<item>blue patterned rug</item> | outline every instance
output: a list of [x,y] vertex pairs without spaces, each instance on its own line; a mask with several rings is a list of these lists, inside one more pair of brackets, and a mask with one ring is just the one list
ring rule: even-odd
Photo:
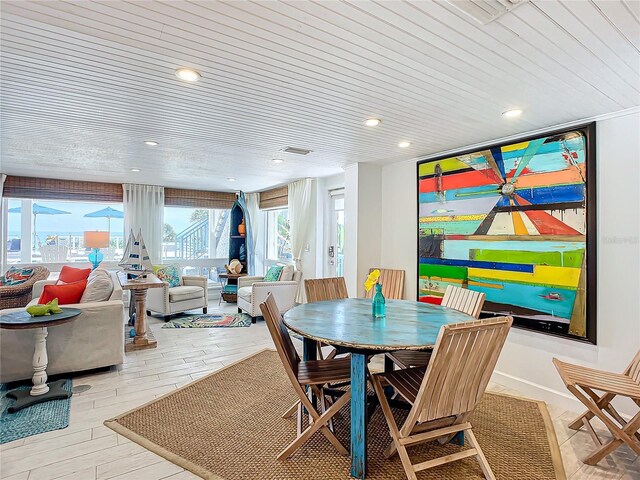
[[[49,431],[66,428],[69,424],[71,399],[54,400],[30,406],[15,413],[8,413],[7,409],[16,401],[5,396],[9,390],[6,384],[0,384],[0,445],[5,443]],[[63,388],[71,393],[72,385],[71,380],[67,380]],[[30,390],[30,386],[17,387],[21,390]]]
[[248,314],[242,313],[232,315],[220,314],[201,314],[172,320],[162,325],[162,328],[169,328],[173,329],[180,328],[199,328],[234,327],[247,327],[251,326],[252,320]]

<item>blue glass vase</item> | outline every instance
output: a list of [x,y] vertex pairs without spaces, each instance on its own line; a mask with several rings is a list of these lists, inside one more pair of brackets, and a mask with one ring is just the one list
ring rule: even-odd
[[382,284],[376,284],[375,286],[376,290],[374,295],[372,303],[372,317],[377,318],[385,317],[386,311],[385,299],[382,293]]

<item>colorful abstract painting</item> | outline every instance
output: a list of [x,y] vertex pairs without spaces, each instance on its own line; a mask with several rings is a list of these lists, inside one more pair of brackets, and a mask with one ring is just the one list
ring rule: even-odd
[[595,341],[595,246],[588,241],[588,230],[595,225],[594,194],[591,190],[594,155],[595,132],[593,124],[573,129],[441,158],[418,162],[418,276],[418,295],[420,301],[439,303],[448,284],[460,286],[487,294],[482,315],[506,314],[514,316],[514,324],[528,328]]

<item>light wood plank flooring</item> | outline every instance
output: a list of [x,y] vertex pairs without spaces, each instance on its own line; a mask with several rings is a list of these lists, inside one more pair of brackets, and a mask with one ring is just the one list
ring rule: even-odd
[[[71,420],[68,428],[45,433],[0,446],[0,479],[5,480],[94,480],[101,479],[126,480],[186,480],[199,478],[110,430],[103,425],[103,421],[149,401],[273,344],[263,321],[248,328],[193,329],[161,329],[162,320],[151,318],[150,325],[158,342],[158,348],[128,353],[124,364],[107,372],[76,377],[73,385],[92,385],[88,391],[74,395],[71,404]],[[580,460],[594,446],[588,434],[567,429],[566,424],[575,414],[550,405],[549,410],[554,422],[568,478],[572,480],[593,479],[627,480],[640,478],[640,461],[628,448],[622,447],[596,467],[585,466]],[[210,307],[210,311],[235,313],[235,305]],[[491,384],[490,389],[518,395],[516,391],[506,389],[500,385]]]

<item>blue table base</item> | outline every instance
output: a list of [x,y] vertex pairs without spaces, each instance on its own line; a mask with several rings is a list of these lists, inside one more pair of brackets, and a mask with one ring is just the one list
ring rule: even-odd
[[[351,400],[350,404],[351,410],[351,476],[360,479],[366,478],[367,455],[367,423],[370,416],[367,411],[367,353],[351,352]],[[308,361],[317,359],[317,341],[303,337],[303,360]],[[449,443],[464,446],[464,432],[458,432]],[[393,365],[385,363],[385,371]],[[388,394],[393,395],[393,388]]]

